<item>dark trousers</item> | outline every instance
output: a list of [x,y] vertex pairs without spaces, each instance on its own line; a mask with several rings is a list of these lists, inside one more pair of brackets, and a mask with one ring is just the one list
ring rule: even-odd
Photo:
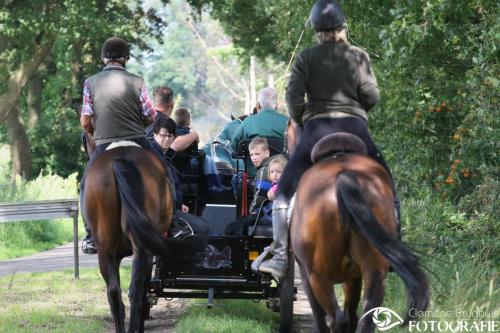
[[296,190],[302,174],[314,164],[311,161],[310,156],[313,146],[322,138],[330,134],[341,132],[346,132],[360,137],[367,146],[368,155],[382,165],[387,170],[392,180],[392,175],[382,155],[378,150],[373,141],[369,133],[366,121],[358,117],[346,117],[344,118],[321,118],[313,119],[305,123],[299,142],[294,153],[286,166],[278,186],[278,195],[283,196],[288,202],[291,198]]

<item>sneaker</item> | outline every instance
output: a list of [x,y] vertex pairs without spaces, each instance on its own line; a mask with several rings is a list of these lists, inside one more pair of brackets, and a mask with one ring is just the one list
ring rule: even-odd
[[82,252],[86,254],[96,254],[97,252],[97,250],[94,242],[92,238],[84,238],[82,241]]

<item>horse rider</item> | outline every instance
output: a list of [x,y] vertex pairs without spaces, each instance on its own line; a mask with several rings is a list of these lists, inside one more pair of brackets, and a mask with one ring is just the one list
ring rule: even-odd
[[[153,123],[156,116],[156,112],[150,99],[143,78],[130,73],[124,68],[130,56],[129,45],[122,39],[115,36],[106,40],[102,46],[101,57],[104,64],[103,70],[85,80],[83,90],[83,102],[80,122],[83,129],[94,137],[96,145],[95,151],[88,162],[87,167],[112,143],[125,140],[132,141],[140,146],[153,152],[161,160],[165,159],[162,155],[156,152],[145,137],[145,127]],[[89,227],[84,220],[86,235],[82,243],[82,250],[86,253],[96,253],[95,244]],[[83,198],[85,171],[81,181],[80,197]]]
[[[372,71],[369,56],[365,51],[348,43],[346,34],[347,26],[342,8],[333,0],[317,0],[311,8],[310,18],[318,44],[301,52],[294,63],[286,94],[287,105],[291,118],[304,129],[295,151],[285,169],[279,182],[277,196],[273,204],[272,218],[273,222],[273,246],[271,250],[272,258],[261,263],[257,270],[280,278],[285,277],[287,270],[288,236],[287,213],[290,201],[296,190],[302,174],[312,166],[310,154],[314,144],[327,135],[339,132],[351,133],[361,138],[367,146],[368,155],[383,165],[390,175],[390,170],[374,143],[368,131],[368,117],[367,112],[375,106],[379,99],[379,91],[376,79]],[[395,205],[399,220],[399,201],[395,198]]]

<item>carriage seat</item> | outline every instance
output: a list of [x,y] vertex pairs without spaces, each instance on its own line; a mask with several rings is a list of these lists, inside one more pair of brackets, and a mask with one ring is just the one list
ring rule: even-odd
[[339,132],[324,137],[315,144],[311,152],[311,161],[314,163],[330,158],[334,158],[340,155],[350,153],[354,153],[363,155],[367,155],[367,148],[364,142],[359,137],[349,133],[343,132]]
[[179,175],[181,186],[181,190],[184,197],[184,204],[190,207],[190,211],[196,215],[201,214],[201,211],[204,204],[201,194],[204,188],[203,184],[203,168],[204,152],[197,149],[197,145],[193,145],[184,151],[176,153],[176,154],[172,161],[173,166],[179,171]]

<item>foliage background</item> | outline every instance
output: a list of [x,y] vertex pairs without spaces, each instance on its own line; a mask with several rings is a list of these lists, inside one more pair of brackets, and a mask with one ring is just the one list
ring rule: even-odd
[[[458,205],[467,214],[491,214],[499,219],[499,179],[500,124],[499,109],[499,71],[500,19],[498,2],[485,0],[371,1],[341,1],[348,20],[350,41],[367,49],[371,56],[382,94],[381,102],[370,114],[370,127],[376,141],[384,153],[396,176],[402,196],[412,196],[424,186],[433,188],[438,197]],[[312,1],[298,0],[257,1],[229,0],[218,1],[204,0],[188,0],[198,10],[207,10],[220,20],[227,33],[232,37],[236,46],[263,58],[269,56],[282,61],[288,61],[304,28]],[[312,30],[307,27],[298,51],[315,43]]]
[[[341,1],[347,15],[351,42],[369,50],[382,94],[381,102],[370,114],[370,129],[394,173],[403,202],[403,236],[418,251],[430,270],[434,287],[433,309],[447,309],[459,306],[475,309],[499,310],[498,289],[500,200],[499,159],[500,144],[499,87],[500,3],[489,0],[372,0]],[[144,8],[134,1],[48,2],[54,4],[54,15],[39,17],[44,1],[35,1],[10,11],[5,6],[13,1],[0,1],[0,41],[9,47],[0,49],[0,95],[5,89],[6,78],[21,60],[30,58],[31,44],[51,33],[59,34],[51,53],[37,72],[43,80],[42,116],[31,128],[27,86],[23,88],[19,105],[30,143],[34,176],[43,175],[34,182],[41,191],[54,183],[62,192],[52,191],[58,195],[76,195],[76,179],[73,173],[82,170],[84,163],[79,146],[79,126],[75,111],[80,103],[83,78],[97,71],[99,46],[110,34],[119,34],[135,43],[133,69],[146,77],[150,85],[163,84],[175,86],[178,103],[192,108],[199,130],[211,127],[210,134],[225,122],[225,117],[242,109],[242,102],[230,94],[227,89],[217,75],[220,70],[211,59],[212,54],[240,82],[244,81],[251,55],[260,58],[257,74],[258,86],[266,85],[268,71],[274,73],[279,81],[304,28],[312,1],[304,0],[188,0],[198,14],[194,24],[203,38],[214,46],[207,51],[202,49],[186,22],[188,9],[183,1],[177,0],[165,6],[166,1],[146,1]],[[31,195],[36,191],[34,185],[9,182],[9,165],[0,164],[3,200],[42,198]],[[387,305],[404,307],[400,284],[392,278],[388,285]],[[311,29],[306,27],[298,51],[315,43]],[[0,143],[9,143],[6,126],[0,124]],[[73,41],[81,41],[81,57],[75,57],[76,45]],[[76,60],[79,70],[75,72],[69,64]],[[53,173],[67,178],[70,187]],[[132,26],[130,18],[136,18],[140,24]],[[95,11],[101,4],[106,10]],[[167,22],[155,19],[157,14]]]

